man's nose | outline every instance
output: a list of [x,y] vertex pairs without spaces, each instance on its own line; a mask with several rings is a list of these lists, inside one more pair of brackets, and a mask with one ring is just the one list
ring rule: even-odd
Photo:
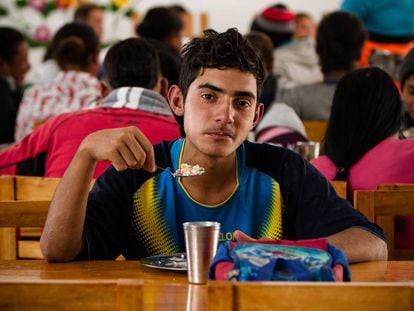
[[221,101],[217,108],[216,119],[217,121],[221,121],[226,123],[230,123],[234,122],[234,119],[235,111],[231,101],[226,99],[226,100]]

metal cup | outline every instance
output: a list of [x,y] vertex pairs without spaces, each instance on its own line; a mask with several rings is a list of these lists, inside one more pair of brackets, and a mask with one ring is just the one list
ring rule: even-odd
[[202,221],[200,222],[187,222],[183,224],[187,257],[187,261],[188,279],[190,283],[200,284],[207,283],[209,267],[216,252],[220,227],[220,222]]
[[296,142],[293,147],[293,150],[300,155],[305,159],[309,161],[310,160],[319,156],[320,149],[320,145],[319,142],[310,141],[306,142],[300,141],[301,142]]

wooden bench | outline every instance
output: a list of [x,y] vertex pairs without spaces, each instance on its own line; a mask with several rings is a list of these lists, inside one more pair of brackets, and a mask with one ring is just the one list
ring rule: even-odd
[[119,279],[118,281],[110,280],[43,280],[40,282],[33,281],[21,282],[6,282],[2,281],[0,284],[0,309],[3,310],[126,310],[142,310],[143,284],[142,280],[126,279]]

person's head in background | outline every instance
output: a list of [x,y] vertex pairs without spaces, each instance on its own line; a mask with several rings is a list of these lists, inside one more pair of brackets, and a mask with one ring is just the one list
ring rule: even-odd
[[[182,114],[178,116],[175,113],[177,121],[180,125],[181,135],[185,136],[185,131],[188,121],[188,125],[191,129],[195,120],[188,119],[184,120],[185,109],[190,88],[194,81],[203,77],[208,69],[211,69],[223,71],[231,69],[244,74],[251,74],[255,81],[256,86],[253,103],[249,103],[249,107],[244,107],[247,109],[252,108],[255,115],[255,122],[258,122],[263,112],[263,106],[259,102],[265,74],[264,66],[260,58],[249,42],[236,29],[232,28],[223,33],[219,33],[210,29],[204,31],[204,35],[198,38],[194,38],[183,47],[183,61],[181,69],[179,84],[179,91],[170,88],[169,95],[170,103],[176,100],[182,102]],[[250,123],[251,128],[247,130],[245,139],[249,131],[255,125]],[[202,91],[193,88],[193,93]],[[210,84],[214,85],[215,81],[209,81]],[[247,103],[246,98],[241,101]],[[228,81],[229,84],[235,81]],[[201,124],[194,125],[200,127]],[[216,91],[220,94],[220,90]]]
[[356,68],[361,54],[362,47],[366,39],[366,32],[361,20],[350,13],[341,11],[336,11],[325,16],[320,22],[317,28],[316,41],[316,51],[319,57],[322,72],[326,80],[328,74],[333,74],[336,78],[341,77],[347,72]]
[[70,70],[83,71],[88,72],[95,77],[99,69],[99,40],[94,30],[86,24],[74,22],[71,22],[61,27],[55,35],[52,43],[53,47],[52,51],[52,56],[56,61],[61,70],[65,71]]
[[269,36],[264,33],[257,31],[252,31],[243,36],[248,40],[252,46],[258,53],[266,71],[266,76],[263,87],[263,91],[261,95],[260,100],[265,106],[265,111],[270,104],[274,101],[277,89],[277,83],[276,78],[272,73],[273,69],[274,59],[273,46],[272,41]]
[[182,61],[182,59],[178,57],[163,43],[157,40],[153,39],[146,39],[146,41],[152,45],[156,50],[158,54],[160,60],[161,72],[163,79],[161,85],[162,88],[160,93],[165,97],[167,97],[168,90],[169,86],[174,85],[178,85]]
[[91,3],[87,3],[79,6],[75,11],[73,20],[76,22],[85,23],[92,27],[96,33],[100,41],[102,40],[103,34],[104,11],[103,7],[96,4]]
[[334,96],[324,144],[324,152],[335,164],[339,168],[343,168],[344,173],[368,151],[385,139],[398,134],[401,117],[401,104],[399,92],[390,76],[384,71],[375,66],[352,71],[344,76],[337,85]]
[[184,23],[184,15],[188,13],[187,9],[183,6],[179,4],[176,4],[169,6],[169,8],[176,12],[181,18],[183,21]]
[[105,79],[109,86],[113,89],[124,87],[140,87],[150,89],[160,93],[161,87],[161,74],[159,57],[155,48],[144,39],[138,38],[128,38],[113,45],[108,51],[104,59],[103,65],[105,70]]
[[255,50],[256,50],[260,57],[266,70],[266,74],[269,74],[273,69],[274,58],[273,47],[272,41],[269,36],[262,32],[258,31],[251,31],[244,36],[250,43]]
[[411,119],[414,119],[414,49],[411,49],[409,53],[406,55],[400,68],[400,86],[402,97],[403,102],[405,107],[405,111],[410,115]]
[[136,32],[139,37],[155,39],[161,41],[178,54],[179,54],[182,47],[183,33],[183,21],[176,11],[168,7],[155,7],[148,10],[142,21],[136,26]]
[[316,27],[314,22],[312,18],[308,13],[303,12],[299,12],[295,14],[294,23],[295,21],[295,29],[293,33],[293,38],[299,39],[300,38],[314,38],[315,36]]
[[21,88],[24,84],[26,74],[30,69],[30,65],[28,57],[29,47],[23,35],[18,31],[10,27],[0,27],[0,78],[7,80],[11,85],[12,89]]
[[291,40],[295,25],[294,22],[294,13],[290,10],[283,4],[279,3],[265,9],[265,10],[255,16],[250,28],[251,31],[259,31],[264,33],[268,35],[271,39],[273,43],[273,47],[276,48],[290,41]]

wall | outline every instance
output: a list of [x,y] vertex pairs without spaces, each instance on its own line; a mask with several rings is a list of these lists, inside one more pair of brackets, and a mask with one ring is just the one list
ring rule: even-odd
[[138,7],[140,11],[145,11],[150,7],[157,5],[164,5],[173,3],[177,3],[181,4],[192,12],[209,12],[210,26],[219,31],[223,31],[231,27],[237,27],[242,33],[247,32],[254,15],[261,11],[264,7],[280,2],[285,4],[290,8],[295,11],[299,10],[309,12],[318,22],[324,13],[335,10],[339,7],[342,0],[282,0],[280,1],[258,0],[179,0],[175,1],[161,0],[144,0],[139,2]]

